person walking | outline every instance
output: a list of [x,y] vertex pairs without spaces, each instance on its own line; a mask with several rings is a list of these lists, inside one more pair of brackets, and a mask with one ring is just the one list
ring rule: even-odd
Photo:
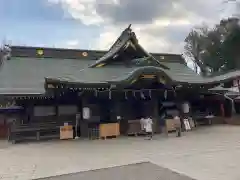
[[149,117],[145,119],[145,130],[147,135],[150,141],[151,139],[152,141],[153,135],[153,129],[152,128],[153,122],[151,117]]
[[141,131],[144,133],[145,131],[145,118],[143,116],[140,120]]
[[181,124],[180,117],[177,115],[175,115],[174,120],[175,121],[174,124],[176,131],[176,137],[181,137],[181,130],[182,132],[181,128]]

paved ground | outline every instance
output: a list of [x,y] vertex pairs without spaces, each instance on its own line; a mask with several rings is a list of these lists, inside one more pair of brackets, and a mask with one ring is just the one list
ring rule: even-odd
[[186,175],[199,180],[240,180],[240,126],[213,126],[211,127],[204,127],[192,132],[185,133],[183,137],[177,138],[173,135],[169,137],[159,136],[154,137],[154,140],[150,141],[145,140],[141,137],[120,138],[111,140],[77,141],[54,141],[48,142],[10,145],[4,142],[0,142],[0,177],[5,180],[15,179],[18,180],[25,180],[58,175],[103,168],[111,167],[149,161],[158,165]]
[[149,162],[144,162],[142,163],[138,163],[127,165],[119,166],[108,168],[104,168],[96,170],[84,171],[86,172],[73,173],[65,175],[56,176],[38,179],[39,180],[100,180],[98,179],[105,180],[157,180],[161,180],[159,179],[166,180],[195,180],[184,175],[177,173],[166,168],[163,168],[157,165],[153,164]]

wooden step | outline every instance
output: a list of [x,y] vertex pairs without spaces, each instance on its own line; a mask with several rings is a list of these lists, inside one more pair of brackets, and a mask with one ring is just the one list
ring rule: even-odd
[[238,115],[234,116],[233,116],[229,118],[225,118],[225,122],[228,124],[233,125],[240,125],[240,116]]
[[103,136],[99,138],[104,140],[108,139],[114,139],[118,137],[116,136]]

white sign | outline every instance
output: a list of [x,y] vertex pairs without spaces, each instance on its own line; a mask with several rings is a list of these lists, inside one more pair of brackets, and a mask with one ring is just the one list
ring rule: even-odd
[[233,80],[233,85],[234,87],[238,87],[238,82],[239,84],[238,80]]
[[186,130],[191,130],[190,124],[188,120],[189,119],[184,119],[183,122],[184,120],[184,125]]
[[235,87],[239,87],[240,85],[240,80],[238,79],[234,80],[233,81],[233,86]]
[[182,107],[183,109],[183,113],[189,113],[189,104],[190,103],[187,102],[183,103]]
[[88,107],[84,107],[83,110],[83,119],[89,119],[90,117],[90,109]]

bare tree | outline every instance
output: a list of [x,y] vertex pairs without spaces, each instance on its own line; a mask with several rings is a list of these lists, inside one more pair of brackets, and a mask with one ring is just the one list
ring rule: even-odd
[[203,75],[206,75],[206,67],[201,58],[201,54],[204,53],[205,48],[205,37],[207,36],[208,32],[208,28],[205,26],[200,26],[202,27],[197,27],[191,31],[188,35],[185,40],[185,45],[184,47],[185,51],[185,55],[189,57],[193,60],[194,64],[194,68],[197,73],[199,66],[200,70]]

